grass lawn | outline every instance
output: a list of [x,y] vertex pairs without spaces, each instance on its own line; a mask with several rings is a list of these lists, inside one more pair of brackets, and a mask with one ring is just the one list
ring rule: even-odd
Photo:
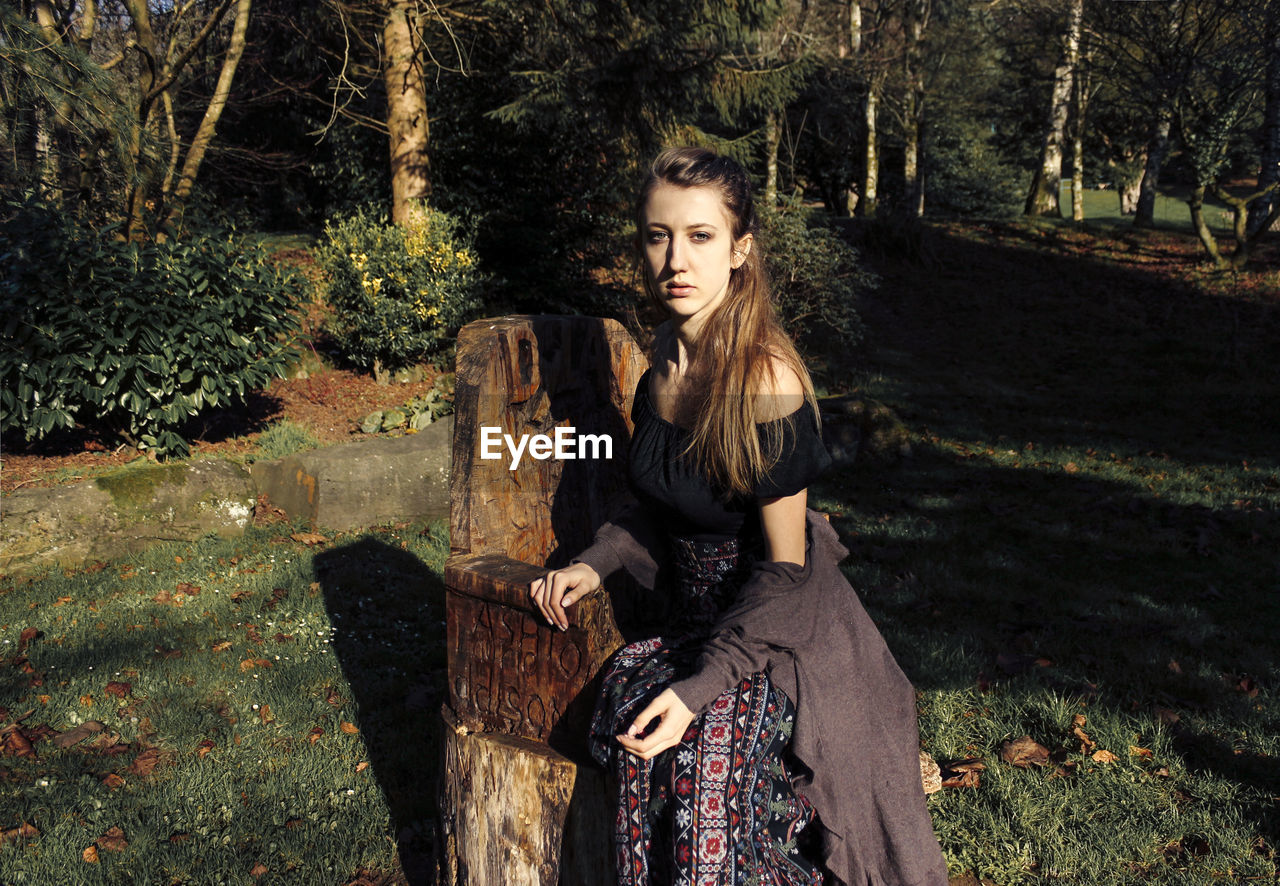
[[[863,306],[871,344],[856,386],[895,409],[909,428],[915,455],[832,473],[811,491],[852,549],[846,568],[919,691],[923,743],[943,763],[978,758],[984,767],[929,800],[953,874],[974,873],[1001,886],[1276,882],[1280,822],[1280,681],[1275,636],[1280,625],[1280,464],[1273,415],[1280,398],[1280,328],[1275,271],[1220,278],[1199,271],[1196,243],[1176,231],[1142,232],[1097,225],[997,223],[929,226],[920,262],[877,260],[882,286]],[[436,716],[443,689],[442,563],[448,546],[440,523],[326,537],[278,523],[235,541],[209,540],[32,581],[0,580],[0,883],[428,883],[435,814]],[[1026,735],[1048,752],[1041,764],[1022,769],[1001,760],[1002,743]]]
[[243,540],[160,547],[122,562],[0,586],[0,719],[5,728],[0,781],[0,884],[138,883],[351,883],[424,882],[430,866],[437,757],[434,731],[443,683],[443,563],[447,550],[446,529],[439,523],[328,538],[286,526],[255,528]]

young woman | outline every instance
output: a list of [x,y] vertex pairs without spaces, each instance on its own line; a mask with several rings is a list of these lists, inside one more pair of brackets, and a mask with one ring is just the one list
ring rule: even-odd
[[[943,886],[947,875],[920,788],[914,694],[836,565],[847,554],[828,525],[807,510],[806,487],[830,462],[820,438],[814,392],[804,365],[774,316],[757,242],[749,179],[739,164],[704,149],[679,148],[658,156],[637,200],[638,241],[648,294],[669,317],[656,331],[651,364],[636,390],[628,468],[639,505],[600,529],[594,544],[572,564],[532,583],[530,593],[552,626],[567,629],[566,608],[600,587],[603,577],[623,567],[649,588],[665,576],[670,616],[662,636],[627,645],[607,666],[589,740],[593,756],[617,775],[619,795],[615,834],[619,885],[820,886],[826,872],[850,886]],[[816,820],[821,840],[799,838]],[[821,847],[808,858],[800,849],[805,842]]]

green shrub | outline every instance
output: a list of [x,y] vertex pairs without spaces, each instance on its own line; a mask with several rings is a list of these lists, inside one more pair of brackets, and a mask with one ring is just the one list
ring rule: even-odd
[[991,217],[1002,217],[1016,214],[1020,208],[1028,179],[1025,173],[1000,155],[989,139],[976,125],[967,125],[956,130],[937,133],[925,155],[926,175],[926,211],[933,214]]
[[190,448],[180,432],[183,423],[207,407],[234,404],[281,372],[296,355],[286,343],[298,327],[293,308],[291,276],[269,263],[263,250],[221,233],[195,232],[180,241],[130,243],[74,225],[52,210],[30,203],[8,206],[0,223],[0,379],[0,430],[21,432],[28,441],[77,424],[103,429],[160,456],[184,456]]
[[326,237],[316,256],[327,275],[328,301],[334,312],[329,328],[345,358],[357,366],[375,371],[393,370],[445,354],[458,328],[477,313],[484,277],[478,268],[470,236],[462,232],[460,222],[446,213],[423,206],[409,223],[394,226],[367,208],[326,225]]
[[862,339],[864,328],[855,305],[860,293],[877,285],[874,275],[860,266],[857,252],[821,221],[820,215],[793,206],[776,209],[762,207],[760,214],[760,234],[779,317],[789,334],[808,352],[824,351],[830,354],[847,354]]
[[269,460],[278,459],[302,451],[316,448],[320,445],[317,437],[307,427],[288,420],[283,420],[273,424],[260,434],[256,441],[260,457]]

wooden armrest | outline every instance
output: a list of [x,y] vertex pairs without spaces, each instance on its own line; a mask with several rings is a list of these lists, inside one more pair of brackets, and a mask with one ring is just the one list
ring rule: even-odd
[[450,591],[529,612],[541,618],[541,613],[533,603],[529,591],[529,583],[545,574],[549,570],[501,555],[454,555],[449,557],[445,566],[445,584]]
[[547,570],[501,555],[452,555],[445,566],[447,642],[450,703],[461,722],[474,731],[496,731],[548,742],[556,734],[569,734],[577,744],[586,733],[594,692],[585,692],[608,655],[622,643],[607,594],[591,594],[568,609],[571,626],[564,633],[551,627],[529,596],[529,583]]

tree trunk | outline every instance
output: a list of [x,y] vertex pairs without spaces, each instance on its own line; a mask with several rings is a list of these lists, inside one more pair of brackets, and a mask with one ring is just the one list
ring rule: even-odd
[[1166,101],[1157,109],[1157,116],[1147,149],[1144,170],[1139,186],[1139,193],[1135,211],[1134,226],[1141,228],[1154,228],[1154,212],[1159,176],[1169,145],[1169,137],[1173,120],[1173,109],[1171,103]]
[[603,774],[592,766],[579,766],[543,744],[515,736],[468,731],[446,706],[443,710],[442,751],[440,870],[440,886],[486,886],[507,883],[529,886],[595,886],[613,880],[611,835],[612,809]]
[[1055,70],[1049,117],[1042,146],[1041,161],[1033,179],[1024,210],[1025,215],[1035,217],[1061,217],[1060,188],[1066,125],[1078,59],[1083,19],[1083,0],[1072,0],[1064,40],[1062,59]]
[[166,218],[172,223],[181,212],[183,204],[191,192],[200,167],[215,133],[217,124],[229,98],[237,67],[244,52],[252,0],[237,0],[235,19],[230,43],[221,68],[218,81],[201,122],[186,154],[181,173],[171,199]]
[[1203,246],[1213,261],[1216,268],[1221,269],[1228,267],[1228,262],[1221,254],[1215,237],[1209,228],[1203,214],[1203,202],[1207,187],[1198,184],[1193,190],[1188,202],[1193,227]]
[[[1257,183],[1259,191],[1280,180],[1280,4],[1272,3],[1269,9],[1266,37],[1268,54],[1261,162]],[[1274,206],[1280,204],[1280,192],[1274,190],[1253,203],[1249,208],[1248,231],[1252,236],[1262,229]]]
[[778,181],[778,157],[781,139],[780,114],[777,110],[771,110],[766,113],[765,132],[766,167],[764,194],[764,201],[766,206],[772,208],[777,205]]
[[387,98],[387,118],[392,179],[392,219],[397,224],[404,224],[413,216],[415,203],[429,198],[431,187],[427,152],[429,131],[429,122],[418,42],[417,4],[412,0],[389,0],[384,27],[384,75]]
[[904,100],[904,197],[908,212],[917,216],[923,215],[923,182],[920,172],[920,152],[925,92],[921,53],[923,37],[929,14],[929,0],[913,0],[907,7],[905,24],[907,43],[903,55],[903,70],[906,93]]
[[873,75],[869,86],[865,109],[866,134],[864,182],[861,195],[857,207],[862,217],[867,218],[875,217],[877,206],[878,164],[877,122],[879,96],[883,83],[883,78],[879,75]]
[[1083,54],[1083,63],[1073,82],[1072,164],[1072,220],[1078,222],[1084,220],[1083,194],[1084,190],[1084,137],[1085,123],[1089,98],[1088,55]]

